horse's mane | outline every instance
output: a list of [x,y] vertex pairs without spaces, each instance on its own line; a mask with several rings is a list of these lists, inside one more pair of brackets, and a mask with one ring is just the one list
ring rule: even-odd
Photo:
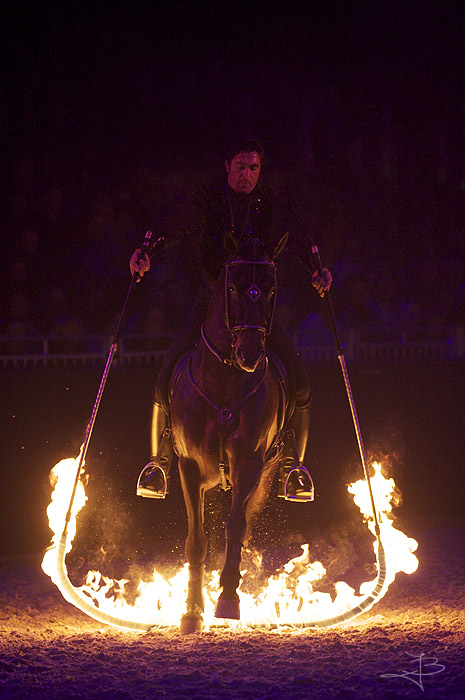
[[255,262],[262,262],[270,260],[270,256],[266,249],[264,244],[260,239],[252,237],[246,237],[239,243],[237,251],[230,259],[235,258],[241,258]]

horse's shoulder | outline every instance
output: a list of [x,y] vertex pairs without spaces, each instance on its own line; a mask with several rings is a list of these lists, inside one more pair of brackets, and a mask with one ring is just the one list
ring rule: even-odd
[[266,349],[266,354],[268,358],[268,364],[270,369],[277,379],[284,385],[286,384],[288,380],[286,368],[284,363],[280,356],[274,351],[269,348]]
[[[186,371],[188,371],[188,369],[190,358],[196,346],[194,345],[188,349],[179,357],[174,366],[169,384],[169,400],[171,400],[172,395],[176,387],[180,380],[181,375]],[[168,406],[165,406],[165,410],[169,413],[169,403]]]
[[280,406],[278,420],[278,425],[282,426],[286,422],[293,410],[294,398],[285,364],[279,355],[271,349],[267,348],[266,352],[268,360],[268,366],[280,389]]

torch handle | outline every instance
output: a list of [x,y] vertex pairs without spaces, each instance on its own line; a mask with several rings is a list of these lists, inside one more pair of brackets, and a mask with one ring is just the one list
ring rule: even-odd
[[[365,479],[367,483],[372,510],[376,535],[380,539],[380,532],[378,519],[369,475],[367,465],[366,456],[356,409],[347,369],[340,339],[336,324],[335,316],[329,291],[325,291],[325,299],[328,312],[328,316],[332,330],[337,350],[338,358],[341,368],[351,412]],[[318,247],[313,244],[312,251],[316,259],[318,272],[322,275],[322,265]]]
[[[124,322],[127,312],[130,298],[136,282],[140,279],[139,273],[133,273],[131,280],[113,338],[93,408],[92,414],[87,427],[86,433],[79,457],[78,465],[69,505],[65,520],[63,535],[64,538],[66,535],[71,516],[72,509],[77,487],[95,422],[97,414],[114,355],[117,349],[117,344]],[[141,255],[145,254],[149,249],[155,249],[156,246],[162,244],[164,239],[160,238],[151,245],[152,230],[148,230],[145,235],[144,241],[141,248]]]
[[[339,357],[343,354],[342,346],[335,319],[335,315],[329,290],[324,293],[325,302],[328,310],[328,317],[334,338]],[[312,252],[315,258],[317,264],[317,268],[320,275],[323,275],[323,268],[318,247],[317,245],[312,245]]]

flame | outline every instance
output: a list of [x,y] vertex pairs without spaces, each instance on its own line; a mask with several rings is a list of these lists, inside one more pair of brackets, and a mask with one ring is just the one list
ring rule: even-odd
[[[49,478],[53,488],[50,503],[47,509],[47,514],[50,528],[54,533],[51,544],[45,553],[42,563],[42,568],[57,586],[56,575],[56,552],[64,525],[74,484],[76,473],[79,463],[79,457],[63,459],[52,468]],[[87,498],[85,493],[84,480],[80,479],[78,482],[74,499],[68,529],[66,553],[72,550],[72,544],[76,531],[76,517],[78,513],[85,505]]]
[[[380,538],[386,557],[386,574],[378,591],[370,596],[377,579],[362,584],[359,595],[343,580],[334,584],[335,596],[313,589],[327,572],[320,562],[311,560],[309,544],[302,545],[302,554],[286,563],[281,572],[268,578],[266,585],[252,594],[239,590],[241,605],[241,622],[219,621],[214,617],[214,610],[220,590],[218,570],[208,573],[204,592],[205,596],[204,628],[220,624],[229,626],[278,628],[285,626],[327,626],[354,617],[383,597],[399,572],[414,573],[419,563],[414,553],[418,545],[416,541],[395,528],[393,524],[392,507],[396,500],[395,480],[383,477],[381,464],[374,462],[374,476],[370,479],[380,530]],[[129,604],[125,597],[126,580],[114,580],[94,571],[89,572],[83,585],[76,589],[63,572],[65,555],[72,550],[72,542],[76,532],[76,517],[87,501],[82,474],[78,484],[66,537],[62,534],[79,460],[70,458],[61,461],[51,470],[52,500],[47,510],[50,527],[54,533],[52,542],[43,559],[42,568],[60,590],[65,599],[91,616],[117,626],[145,630],[155,626],[177,626],[184,611],[187,592],[188,569],[186,564],[172,578],[166,578],[154,568],[151,580],[138,582],[136,602]],[[370,530],[375,535],[374,550],[379,559],[378,545],[367,484],[363,479],[349,485],[348,489]],[[257,553],[250,564],[259,572],[262,558]],[[363,609],[357,609],[366,597]]]

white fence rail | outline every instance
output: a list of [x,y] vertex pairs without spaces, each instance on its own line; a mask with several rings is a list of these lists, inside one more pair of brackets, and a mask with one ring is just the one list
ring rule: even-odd
[[[450,360],[465,360],[465,330],[463,326],[452,328],[444,328],[433,337],[429,334],[418,329],[399,333],[397,337],[377,338],[375,331],[350,330],[344,334],[343,347],[345,357],[352,362],[375,363],[387,363],[417,361]],[[297,345],[303,358],[312,362],[326,361],[336,355],[334,345],[306,345],[301,342]]]
[[[377,364],[416,361],[465,360],[465,328],[461,326],[454,328],[444,328],[435,333],[435,338],[421,329],[403,331],[395,337],[379,339],[380,330],[350,330],[343,334],[344,355],[348,361]],[[4,369],[47,367],[97,366],[102,364],[108,355],[111,339],[104,336],[82,336],[78,337],[0,337],[0,366]],[[139,365],[160,363],[172,338],[166,336],[128,335],[120,339],[114,361],[121,366],[134,364]],[[296,345],[304,360],[314,363],[326,362],[336,358],[335,344],[329,341],[322,345],[308,343],[299,338],[294,338]]]

